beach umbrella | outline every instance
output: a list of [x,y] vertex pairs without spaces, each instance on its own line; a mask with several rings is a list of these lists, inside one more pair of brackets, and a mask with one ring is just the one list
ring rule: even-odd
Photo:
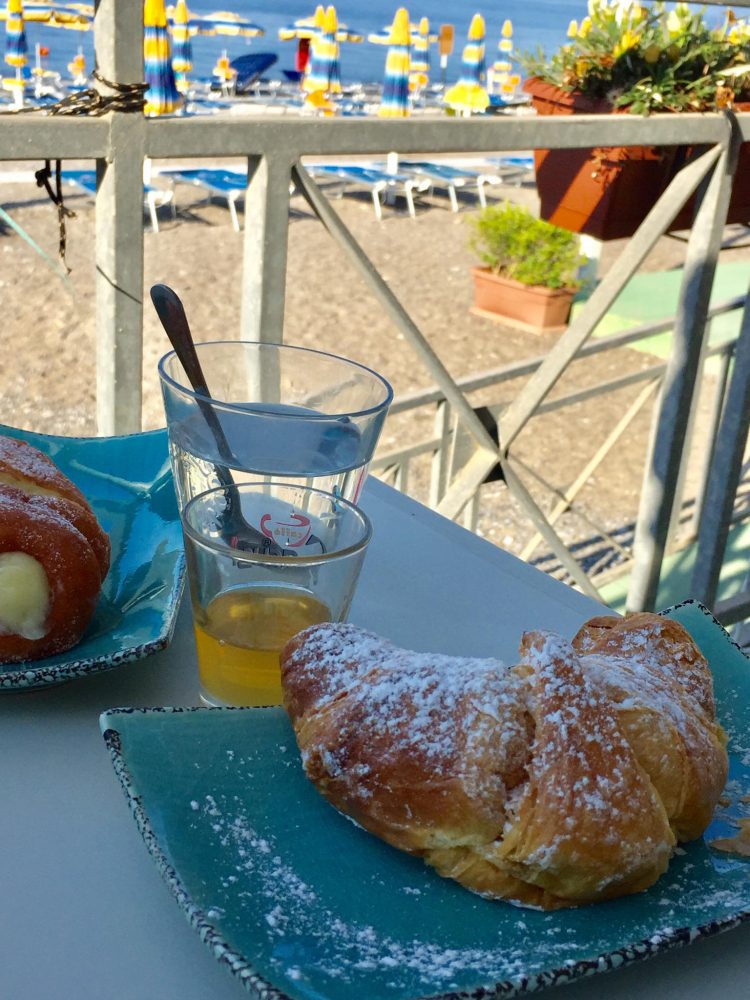
[[[88,30],[92,27],[94,18],[94,10],[93,6],[74,4],[70,5],[41,2],[37,0],[26,0],[23,10],[23,17],[25,22],[41,23],[46,26],[72,28],[78,30]],[[0,13],[0,20],[7,20],[7,11]]]
[[171,28],[172,32],[172,65],[175,75],[177,89],[182,93],[186,92],[189,86],[187,76],[193,66],[192,55],[192,46],[190,36],[190,16],[185,0],[178,0],[173,12]]
[[401,7],[396,13],[391,29],[391,41],[386,60],[384,86],[378,115],[382,117],[406,117],[410,114],[409,95],[410,49],[411,32],[408,11]]
[[144,15],[144,53],[145,75],[147,85],[145,113],[151,115],[158,115],[172,113],[180,103],[181,97],[177,89],[172,65],[166,13],[163,0],[145,0]]
[[234,80],[237,75],[237,71],[231,66],[227,50],[223,50],[212,70],[212,75],[218,78],[221,84],[223,89],[229,90]]
[[485,58],[485,26],[483,17],[479,14],[475,14],[470,25],[467,43],[463,51],[461,75],[458,83],[449,89],[444,96],[444,101],[455,110],[462,114],[485,111],[489,103],[489,97],[485,88],[486,73]]
[[259,25],[233,12],[225,11],[219,11],[203,16],[194,16],[190,21],[191,33],[203,35],[222,35],[236,37],[257,37],[265,34],[264,29]]
[[78,51],[71,62],[67,66],[68,71],[73,80],[74,84],[81,86],[85,84],[87,79],[86,62],[82,48],[79,47]]
[[313,40],[312,51],[308,73],[302,82],[303,89],[309,94],[320,92],[330,95],[341,93],[339,57],[339,46],[336,40],[337,18],[334,6],[329,6],[326,11],[322,27],[319,36]]
[[[316,20],[318,15],[316,9],[316,14],[295,20],[292,24],[279,29],[278,36],[281,41],[312,40],[320,29]],[[345,42],[360,43],[364,41],[364,33],[351,28],[340,22],[337,24],[336,37],[337,42]],[[319,10],[324,11],[321,6]]]
[[409,79],[409,84],[412,91],[418,92],[424,89],[429,81],[430,66],[429,47],[429,20],[424,16],[420,21],[418,34],[412,38],[412,44]]
[[506,99],[511,99],[521,81],[520,73],[514,72],[513,55],[513,31],[512,22],[506,19],[502,26],[501,35],[498,47],[498,56],[490,70],[491,91]]
[[[384,26],[379,32],[372,32],[367,35],[367,41],[373,44],[390,45],[393,24]],[[418,22],[410,22],[409,26],[410,38],[410,43],[413,47],[419,38],[422,21]],[[429,44],[437,43],[439,37],[437,34],[429,32],[429,21],[428,26],[427,36]]]
[[5,63],[17,70],[17,77],[21,77],[21,71],[28,66],[28,49],[25,31],[23,5],[21,0],[8,0],[6,11],[6,32]]

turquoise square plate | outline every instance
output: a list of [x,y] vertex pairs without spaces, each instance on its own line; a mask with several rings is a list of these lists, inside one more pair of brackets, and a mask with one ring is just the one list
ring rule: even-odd
[[731,820],[750,811],[742,799],[750,790],[750,673],[747,660],[714,619],[697,603],[688,603],[666,612],[687,627],[712,665],[720,716],[731,737],[730,805],[722,806],[705,838],[679,849],[666,874],[648,892],[595,906],[546,913],[485,900],[436,875],[422,863],[367,834],[330,807],[304,777],[293,734],[283,709],[116,709],[101,716],[102,730],[142,835],[178,903],[215,955],[259,998],[307,1000],[412,1000],[429,997],[509,996],[610,969],[732,927],[750,916],[750,862],[711,849],[707,842],[732,830]]
[[0,691],[4,692],[55,684],[138,660],[166,646],[171,640],[183,584],[184,560],[181,530],[170,468],[166,430],[109,438],[78,438],[43,435],[0,425],[0,434],[25,440],[52,458],[61,470],[84,492],[112,543],[112,564],[103,586],[96,612],[81,641],[70,651],[43,659],[14,664],[0,664]]

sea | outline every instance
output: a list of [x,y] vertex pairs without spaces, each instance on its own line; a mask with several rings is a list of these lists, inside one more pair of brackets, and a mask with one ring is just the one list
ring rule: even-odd
[[[449,82],[459,78],[462,51],[472,16],[477,10],[484,16],[486,24],[486,52],[488,63],[495,59],[503,22],[511,19],[515,52],[543,50],[551,53],[564,41],[570,19],[579,19],[586,15],[586,0],[480,0],[476,7],[457,0],[422,0],[419,5],[407,7],[413,22],[428,16],[433,32],[443,24],[452,24],[455,30],[455,49],[448,61],[446,78]],[[218,57],[226,50],[230,59],[249,52],[273,52],[279,60],[267,73],[268,78],[283,78],[282,69],[294,69],[295,43],[278,41],[278,29],[288,25],[298,18],[311,15],[315,5],[313,0],[306,4],[300,0],[222,0],[213,4],[204,0],[194,0],[187,5],[192,13],[205,15],[220,9],[231,9],[259,24],[265,31],[265,35],[253,39],[201,36],[193,40],[194,77],[209,77]],[[50,51],[44,67],[67,75],[67,65],[81,46],[89,68],[93,68],[93,33],[57,29],[30,22],[25,28],[31,57],[38,42]],[[383,78],[387,47],[366,43],[342,43],[340,56],[341,73],[343,82],[377,82]],[[340,21],[365,34],[381,30],[391,23],[398,4],[392,0],[342,0],[335,5]],[[431,46],[432,80],[439,79],[437,47]]]

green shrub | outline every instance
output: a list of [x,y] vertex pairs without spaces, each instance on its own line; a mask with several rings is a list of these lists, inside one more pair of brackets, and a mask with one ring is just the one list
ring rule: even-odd
[[535,217],[524,207],[507,202],[486,208],[469,220],[473,230],[470,240],[470,247],[493,272],[528,285],[541,285],[552,289],[581,287],[577,272],[586,260],[580,253],[578,235]]

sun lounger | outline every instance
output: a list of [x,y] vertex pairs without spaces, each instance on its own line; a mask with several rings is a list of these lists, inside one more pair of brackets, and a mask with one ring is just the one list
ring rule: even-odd
[[348,164],[320,164],[308,166],[308,171],[313,177],[320,176],[337,178],[343,182],[342,191],[349,183],[370,190],[376,218],[382,220],[381,194],[390,192],[403,195],[406,200],[409,214],[413,219],[416,215],[414,201],[414,192],[426,191],[431,184],[427,178],[405,173],[389,173],[377,167]]
[[459,210],[457,190],[469,187],[475,188],[477,197],[482,208],[486,207],[486,187],[508,182],[519,177],[528,170],[533,170],[533,159],[521,157],[509,157],[496,160],[489,160],[477,169],[470,169],[439,161],[400,161],[399,169],[429,179],[432,186],[446,188],[453,213]]
[[248,182],[246,173],[222,168],[189,168],[191,169],[163,170],[159,174],[168,178],[174,187],[177,183],[181,183],[199,187],[208,193],[210,199],[216,197],[225,200],[231,217],[233,227],[236,231],[240,231],[240,225],[237,210],[237,202],[244,198]]
[[[155,187],[149,184],[144,184],[144,201],[148,211],[153,232],[159,232],[157,208],[172,202],[173,191]],[[90,196],[96,196],[96,172],[84,170],[66,170],[61,172],[63,180],[76,186]]]

